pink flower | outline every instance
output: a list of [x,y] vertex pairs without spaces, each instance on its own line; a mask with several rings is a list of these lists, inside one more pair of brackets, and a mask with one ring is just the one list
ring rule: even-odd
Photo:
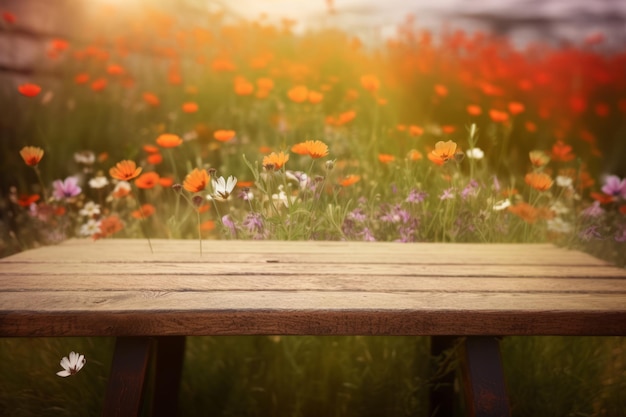
[[626,179],[621,179],[617,176],[613,175],[609,175],[611,176],[606,177],[604,184],[602,188],[602,192],[608,195],[621,197],[622,199],[626,199]]

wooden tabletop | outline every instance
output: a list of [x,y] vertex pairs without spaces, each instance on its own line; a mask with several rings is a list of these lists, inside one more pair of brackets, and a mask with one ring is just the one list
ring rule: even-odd
[[626,335],[626,272],[584,253],[558,248],[549,244],[466,244],[293,241],[203,241],[203,255],[196,240],[155,240],[152,254],[146,240],[122,239],[101,240],[73,239],[59,245],[30,250],[0,260],[0,336],[86,336],[279,334],[341,335]]

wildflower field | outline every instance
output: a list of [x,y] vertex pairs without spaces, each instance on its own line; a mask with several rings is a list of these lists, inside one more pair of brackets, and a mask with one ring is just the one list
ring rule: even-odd
[[[111,8],[84,40],[50,39],[35,71],[1,85],[0,256],[76,237],[96,246],[99,239],[132,237],[153,238],[201,239],[223,239],[346,240],[417,242],[549,242],[585,251],[623,267],[626,261],[626,50],[608,50],[599,33],[575,45],[530,44],[521,47],[491,34],[446,30],[436,34],[420,29],[410,17],[400,25],[396,38],[375,43],[362,41],[348,30],[327,25],[297,34],[288,19],[235,20],[220,12],[198,14],[191,22],[147,5],[137,14],[122,14]],[[190,339],[180,400],[183,415],[371,416],[427,415],[428,374],[446,359],[428,358],[427,338],[381,337],[214,337]],[[625,416],[626,344],[622,338],[510,337],[502,343],[514,416]],[[112,339],[62,339],[0,340],[0,409],[5,416],[99,415],[112,352]],[[67,378],[56,377],[59,359],[72,351],[85,355],[79,369]],[[19,29],[20,17],[4,11],[1,24],[6,31]]]

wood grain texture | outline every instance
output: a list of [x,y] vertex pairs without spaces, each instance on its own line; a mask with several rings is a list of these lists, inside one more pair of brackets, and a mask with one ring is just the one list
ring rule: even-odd
[[155,240],[151,254],[145,240],[107,240],[95,242],[76,239],[61,244],[28,251],[0,260],[0,336],[94,336],[252,334],[524,335],[528,334],[595,335],[626,335],[626,271],[584,254],[548,245],[412,244],[365,242],[203,241],[204,256],[198,255],[198,241]]

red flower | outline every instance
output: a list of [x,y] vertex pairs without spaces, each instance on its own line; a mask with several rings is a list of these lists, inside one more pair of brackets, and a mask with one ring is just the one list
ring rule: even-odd
[[27,97],[34,97],[38,95],[41,91],[41,87],[39,85],[31,83],[27,83],[19,86],[18,85],[18,89],[19,93]]

